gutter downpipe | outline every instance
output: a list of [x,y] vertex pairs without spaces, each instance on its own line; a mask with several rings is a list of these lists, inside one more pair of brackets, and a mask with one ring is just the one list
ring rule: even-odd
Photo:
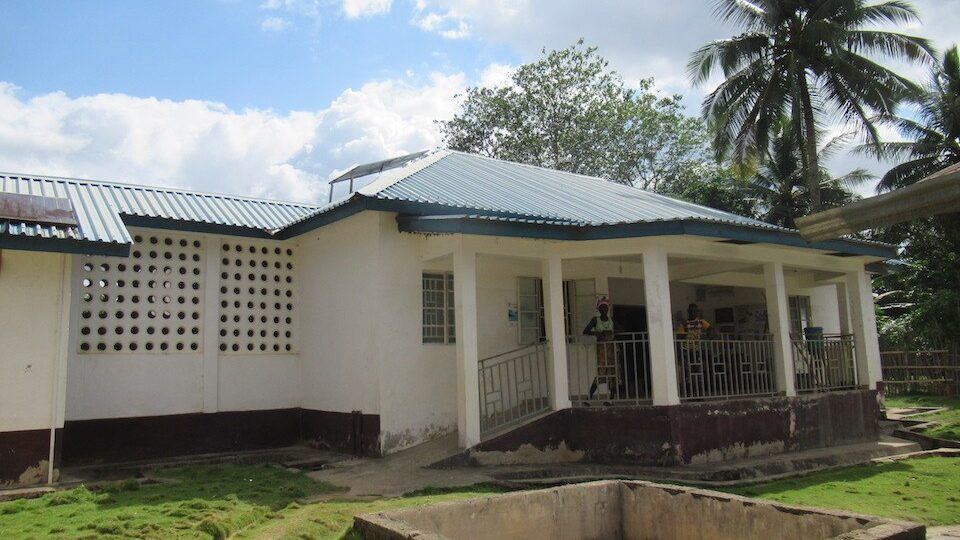
[[47,484],[54,484],[55,462],[56,429],[59,414],[60,374],[67,348],[63,346],[64,331],[63,327],[64,321],[64,301],[67,294],[64,289],[68,286],[70,259],[70,255],[63,255],[63,261],[61,267],[61,276],[60,291],[58,295],[57,336],[57,347],[56,360],[53,371],[53,381],[51,411],[51,417],[49,435],[48,466]]

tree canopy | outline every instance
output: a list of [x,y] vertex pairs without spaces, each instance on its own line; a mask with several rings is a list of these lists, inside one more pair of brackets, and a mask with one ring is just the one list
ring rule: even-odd
[[897,25],[918,21],[916,11],[909,3],[899,0],[870,3],[865,0],[716,0],[716,13],[721,19],[733,23],[744,31],[740,35],[706,44],[692,54],[688,67],[690,78],[696,84],[703,84],[718,70],[726,79],[703,101],[703,114],[711,126],[715,151],[721,156],[730,156],[739,163],[766,151],[772,131],[781,117],[790,116],[800,144],[802,173],[808,186],[812,210],[821,208],[821,182],[817,133],[827,115],[836,110],[844,120],[859,127],[869,143],[879,145],[880,139],[873,118],[875,114],[890,115],[896,104],[918,90],[914,83],[873,60],[872,55],[916,61],[930,61],[932,49],[927,39],[871,28],[881,24]]
[[461,110],[449,121],[439,123],[447,147],[503,159],[596,176],[652,190],[694,179],[711,165],[709,138],[700,119],[684,115],[679,96],[665,96],[655,91],[653,79],[641,80],[636,87],[629,87],[598,53],[596,48],[584,46],[582,40],[569,48],[542,53],[542,59],[517,67],[508,84],[496,87],[471,87],[466,92]]

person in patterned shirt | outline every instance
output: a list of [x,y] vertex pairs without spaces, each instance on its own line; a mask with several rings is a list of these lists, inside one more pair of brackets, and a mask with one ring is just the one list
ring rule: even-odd
[[678,338],[689,340],[699,340],[706,334],[710,333],[712,329],[712,325],[707,321],[702,318],[699,306],[692,302],[687,308],[688,318],[680,326],[677,331]]

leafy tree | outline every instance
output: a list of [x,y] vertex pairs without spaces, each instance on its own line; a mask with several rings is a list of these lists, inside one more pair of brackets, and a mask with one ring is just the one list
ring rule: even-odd
[[[901,245],[899,260],[893,266],[894,271],[877,279],[879,318],[883,338],[892,346],[936,347],[960,344],[956,329],[960,323],[960,212],[915,221],[888,228],[877,235],[881,239]],[[960,163],[960,58],[956,45],[945,53],[942,65],[934,68],[931,81],[917,99],[917,119],[895,116],[883,118],[897,127],[902,134],[914,140],[907,142],[889,142],[881,144],[879,155],[908,160],[893,167],[881,179],[877,190],[885,191],[910,185],[936,171],[953,164]],[[861,149],[876,153],[874,147]]]
[[878,294],[878,321],[882,338],[887,346],[930,347],[956,346],[960,341],[956,331],[960,324],[960,214],[949,214],[916,221],[906,225],[907,232],[898,261],[891,265],[893,271],[876,279]]
[[[749,191],[756,200],[760,219],[783,227],[796,228],[795,219],[810,212],[813,203],[809,187],[802,174],[802,157],[801,144],[791,119],[783,117],[774,124],[771,137],[761,165],[753,176]],[[826,167],[821,167],[818,176],[822,207],[841,206],[856,198],[850,190],[872,178],[864,169],[857,169],[838,177],[832,177]],[[818,163],[832,156],[851,136],[845,135],[833,139],[817,150]]]
[[933,69],[930,82],[916,100],[917,109],[916,119],[892,115],[878,119],[896,127],[903,136],[912,140],[903,142],[885,142],[877,146],[864,145],[859,150],[876,155],[905,161],[892,168],[883,176],[878,184],[878,191],[886,191],[909,185],[945,167],[960,162],[960,56],[956,45],[945,52],[942,64]]
[[716,165],[709,165],[696,172],[697,179],[690,181],[685,180],[667,183],[660,186],[660,191],[667,195],[698,204],[748,217],[757,217],[757,203],[756,199],[747,195],[750,189],[749,183],[739,179],[736,172],[727,167],[723,167]]
[[540,60],[520,66],[514,73],[509,84],[497,87],[472,87],[467,90],[461,109],[452,120],[440,123],[446,145],[453,149],[478,153],[492,157],[607,178],[655,191],[665,184],[695,179],[698,171],[710,161],[709,140],[701,120],[683,115],[679,96],[663,96],[653,91],[653,79],[642,80],[636,88],[629,88],[594,47],[586,47],[581,40],[569,48],[544,53]]
[[917,90],[916,85],[863,55],[878,55],[917,61],[929,61],[932,49],[927,40],[899,33],[867,29],[876,24],[902,24],[918,20],[917,13],[906,0],[897,0],[869,3],[865,0],[715,0],[718,17],[741,27],[741,35],[707,44],[693,53],[688,66],[690,77],[695,84],[703,84],[718,70],[726,79],[704,99],[703,114],[713,130],[715,150],[721,155],[731,155],[738,162],[767,150],[771,131],[782,116],[789,115],[800,144],[802,172],[809,190],[811,209],[821,208],[817,131],[826,114],[835,111],[846,121],[860,128],[870,144],[878,144],[879,138],[872,117],[876,114],[891,114],[896,103]]

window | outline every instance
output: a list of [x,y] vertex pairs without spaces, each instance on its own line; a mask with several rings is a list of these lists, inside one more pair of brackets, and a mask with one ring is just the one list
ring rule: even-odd
[[545,324],[542,279],[533,277],[518,277],[518,314],[519,318],[518,331],[518,342],[523,345],[537,343],[545,340]]
[[424,272],[422,276],[423,294],[422,298],[423,308],[422,331],[422,343],[430,343],[451,344],[455,343],[454,279],[452,272]]
[[798,338],[803,336],[803,329],[812,324],[810,301],[809,296],[790,296],[788,300],[790,317],[790,329],[791,333]]
[[577,342],[583,329],[594,315],[597,298],[595,279],[581,279],[579,280],[565,280],[563,284],[565,331],[568,342]]

